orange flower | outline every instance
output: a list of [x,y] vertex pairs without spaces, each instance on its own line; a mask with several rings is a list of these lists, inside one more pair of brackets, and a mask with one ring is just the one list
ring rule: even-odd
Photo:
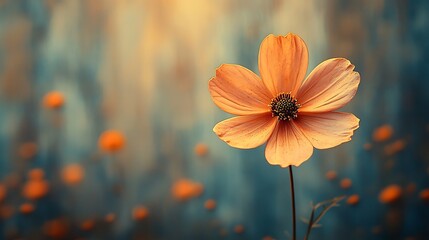
[[341,180],[340,183],[340,187],[344,189],[347,189],[351,187],[352,186],[352,182],[351,179],[347,178],[345,178]]
[[116,215],[113,213],[108,213],[105,217],[105,221],[109,223],[113,222],[116,218]]
[[64,97],[62,93],[57,91],[51,91],[44,96],[43,100],[43,104],[46,108],[53,109],[57,109],[62,107],[64,103]]
[[31,203],[23,203],[22,205],[21,203],[20,210],[22,214],[29,214],[33,212],[35,208],[33,204]]
[[405,148],[406,144],[407,143],[403,140],[396,140],[396,141],[386,146],[385,145],[384,151],[386,155],[391,156],[401,151]]
[[148,209],[146,207],[142,206],[138,206],[133,209],[132,214],[134,220],[142,220],[148,217],[149,213]]
[[47,222],[43,225],[43,230],[46,235],[52,238],[58,239],[60,238],[64,238],[67,234],[69,231],[69,226],[68,222],[63,219],[55,219]]
[[393,184],[386,187],[380,192],[379,196],[379,200],[381,203],[385,203],[387,204],[396,202],[401,198],[402,194],[402,189],[400,186]]
[[13,206],[11,205],[6,205],[4,204],[0,206],[0,218],[5,219],[9,219],[15,212],[15,210]]
[[27,160],[33,157],[37,154],[37,145],[33,142],[28,142],[24,143],[19,146],[18,155],[22,158]]
[[28,173],[28,178],[31,180],[40,180],[44,179],[45,174],[43,169],[39,168],[33,168],[35,169],[31,169]]
[[5,185],[1,183],[0,184],[0,202],[1,202],[6,198],[7,194],[7,189]]
[[194,150],[195,154],[200,157],[203,157],[207,155],[208,153],[208,146],[205,144],[203,143],[199,143],[195,145]]
[[331,181],[336,179],[337,177],[337,173],[333,170],[329,170],[331,171],[326,172],[325,177],[329,180]]
[[393,134],[393,129],[390,125],[386,124],[384,125],[383,125],[374,130],[373,135],[373,140],[377,142],[382,142],[388,140]]
[[84,177],[84,170],[81,165],[77,164],[71,164],[66,166],[62,169],[61,176],[63,181],[67,184],[71,185],[75,185],[81,182]]
[[118,131],[114,130],[107,130],[100,135],[99,140],[99,146],[101,150],[112,153],[121,150],[125,144],[125,139],[122,133]]
[[357,205],[359,203],[360,199],[359,195],[355,194],[352,195],[348,197],[346,202],[348,203],[346,204],[353,205]]
[[200,183],[196,182],[186,179],[180,179],[175,182],[172,187],[171,191],[174,198],[180,201],[183,201],[191,199],[199,196],[203,193],[204,189],[203,185]]
[[215,209],[216,207],[216,201],[212,199],[209,199],[205,201],[204,206],[206,209],[210,211]]
[[47,181],[43,180],[29,180],[23,187],[22,192],[23,196],[31,200],[35,200],[39,199],[43,197],[48,193],[49,189],[49,185]]
[[80,228],[81,226],[81,229],[85,231],[89,231],[93,229],[95,225],[95,221],[92,219],[88,219],[82,222]]
[[419,193],[421,199],[425,202],[429,202],[429,189],[425,189],[421,191],[420,194]]
[[285,167],[291,165],[298,166],[308,159],[313,154],[313,147],[320,149],[332,148],[340,144],[351,140],[353,133],[359,126],[359,119],[351,113],[335,112],[346,104],[355,96],[360,80],[359,74],[354,71],[354,66],[345,58],[335,58],[327,60],[318,65],[304,80],[308,65],[308,52],[304,41],[296,35],[290,33],[286,36],[279,36],[269,35],[262,42],[259,53],[259,70],[261,74],[261,78],[251,71],[239,65],[225,64],[220,66],[216,71],[216,76],[209,81],[209,91],[214,102],[218,107],[227,112],[238,116],[218,123],[213,130],[220,138],[232,147],[247,149],[258,147],[266,142],[265,157],[270,164]]
[[242,234],[244,231],[245,230],[243,225],[239,224],[240,225],[236,225],[234,228],[234,232],[238,234]]

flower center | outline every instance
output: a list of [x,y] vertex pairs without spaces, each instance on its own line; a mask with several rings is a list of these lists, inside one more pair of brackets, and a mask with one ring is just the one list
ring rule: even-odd
[[280,120],[286,120],[290,121],[297,118],[298,116],[298,109],[299,109],[301,105],[297,103],[297,99],[296,99],[288,93],[280,93],[279,95],[271,100],[270,106],[272,114],[273,117],[277,116],[279,121]]

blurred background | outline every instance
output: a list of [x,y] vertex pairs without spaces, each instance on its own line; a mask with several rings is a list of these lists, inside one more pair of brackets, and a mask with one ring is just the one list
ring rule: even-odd
[[[291,221],[289,178],[287,169],[269,165],[264,158],[264,147],[251,150],[233,149],[217,138],[212,129],[215,124],[229,116],[214,105],[208,92],[208,81],[222,62],[240,64],[256,72],[259,46],[267,34],[286,35],[289,31],[300,35],[307,43],[310,54],[309,71],[325,59],[339,57],[349,58],[361,75],[361,82],[357,95],[344,111],[352,112],[362,120],[352,141],[330,150],[316,151],[310,160],[294,170],[298,219],[309,218],[312,204],[344,195],[345,199],[323,217],[320,228],[314,228],[310,239],[393,239],[416,240],[429,239],[429,87],[429,1],[423,0],[321,0],[300,1],[284,0],[220,0],[216,1],[144,0],[105,1],[91,0],[0,0],[0,239],[290,239]],[[298,220],[298,238],[303,239],[307,224]]]

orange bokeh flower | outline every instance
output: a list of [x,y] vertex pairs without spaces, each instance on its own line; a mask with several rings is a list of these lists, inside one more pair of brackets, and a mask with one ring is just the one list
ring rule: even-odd
[[44,179],[45,174],[43,169],[39,168],[36,168],[29,170],[28,174],[28,178],[31,180],[40,180]]
[[216,205],[216,201],[212,199],[209,199],[205,201],[204,206],[206,209],[210,211],[215,209],[217,204]]
[[399,139],[388,145],[384,147],[384,151],[386,155],[391,156],[401,151],[405,148],[406,144],[405,140],[403,140]]
[[82,225],[80,226],[83,231],[89,231],[93,229],[95,225],[95,221],[92,219],[88,219],[84,221],[80,224]]
[[62,169],[61,176],[64,183],[71,185],[75,185],[81,182],[84,177],[84,170],[81,165],[77,164],[71,164],[66,166]]
[[47,194],[49,190],[49,186],[48,182],[42,179],[38,180],[34,179],[35,180],[30,180],[23,186],[22,193],[24,197],[31,200],[35,200],[39,199],[43,197]]
[[304,41],[296,35],[290,34],[285,36],[268,35],[262,42],[259,53],[259,69],[261,78],[251,71],[239,65],[225,64],[220,66],[216,71],[216,76],[209,81],[209,91],[214,102],[218,107],[227,112],[238,116],[218,123],[213,130],[220,138],[232,147],[247,149],[258,147],[266,142],[265,157],[270,164],[285,167],[292,165],[298,166],[308,159],[313,154],[313,147],[320,149],[332,148],[340,144],[351,140],[353,133],[359,126],[359,119],[351,113],[335,112],[346,104],[355,96],[360,80],[359,74],[354,71],[354,66],[345,58],[335,58],[327,60],[318,65],[304,80],[308,65],[308,52]]
[[402,196],[402,189],[400,186],[393,184],[386,187],[380,192],[379,197],[379,201],[382,203],[390,204],[391,203],[397,202]]
[[326,172],[325,177],[329,180],[331,181],[336,179],[337,178],[337,174],[336,171],[332,170],[328,170],[330,171]]
[[1,183],[0,184],[0,202],[1,202],[6,198],[7,194],[7,189],[5,185]]
[[345,178],[341,180],[340,183],[340,187],[344,189],[349,189],[352,185],[352,183],[351,179],[347,178]]
[[200,183],[196,182],[186,179],[180,179],[174,183],[171,190],[172,192],[173,197],[178,200],[183,201],[191,199],[199,196],[203,193],[204,189],[203,185]]
[[63,219],[56,219],[46,222],[43,226],[43,230],[46,235],[52,238],[57,239],[64,238],[67,234],[69,231],[69,225],[67,221]]
[[116,217],[117,216],[113,213],[108,213],[105,217],[105,221],[109,223],[113,223],[111,222],[115,221]]
[[11,205],[2,204],[1,206],[0,204],[0,218],[4,219],[8,219],[13,216],[13,215],[15,212],[15,208]]
[[348,197],[346,202],[348,203],[346,204],[353,205],[357,205],[359,203],[360,199],[359,195],[355,194],[352,195]]
[[205,144],[203,143],[199,143],[195,145],[194,150],[195,154],[200,157],[203,157],[207,155],[208,153],[208,146]]
[[57,109],[62,107],[64,103],[64,97],[62,93],[58,91],[51,91],[45,95],[43,99],[43,103],[44,107],[51,109]]
[[32,142],[27,142],[20,145],[18,150],[18,154],[21,158],[26,160],[31,158],[35,156],[37,153],[37,147],[36,143]]
[[24,203],[20,205],[20,212],[23,214],[29,214],[33,212],[35,208],[33,204],[31,203]]
[[420,197],[422,201],[429,203],[429,189],[423,189],[419,194]]
[[143,206],[138,206],[134,208],[132,212],[133,219],[139,221],[144,219],[148,217],[149,216],[149,212],[147,208]]
[[390,125],[386,124],[384,125],[383,125],[374,130],[373,135],[373,140],[377,142],[382,142],[387,140],[392,137],[393,133],[393,129]]
[[111,153],[116,152],[120,150],[124,147],[125,143],[125,139],[124,135],[120,132],[115,130],[107,130],[100,135],[99,140],[99,146],[101,150],[107,152]]
[[234,228],[234,232],[237,234],[242,234],[245,230],[243,225],[239,224],[238,226],[237,224]]

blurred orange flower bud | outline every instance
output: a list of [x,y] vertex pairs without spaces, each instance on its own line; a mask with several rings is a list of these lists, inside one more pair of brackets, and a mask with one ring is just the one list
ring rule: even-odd
[[81,165],[77,164],[71,164],[66,166],[62,169],[61,176],[64,183],[71,185],[75,185],[81,182],[84,177],[84,170]]
[[149,213],[148,209],[146,207],[142,206],[138,206],[134,208],[132,212],[133,219],[139,221],[144,219],[148,217]]
[[51,91],[45,95],[43,99],[43,103],[44,107],[51,109],[56,109],[61,108],[64,104],[64,97],[62,93],[58,91]]
[[49,189],[49,185],[47,181],[43,180],[29,180],[23,187],[22,193],[24,197],[31,200],[35,200],[39,199],[43,197],[48,193]]
[[33,212],[35,208],[33,204],[31,203],[25,203],[21,204],[20,208],[20,212],[23,214],[29,214]]
[[402,194],[402,189],[400,186],[393,184],[386,187],[380,192],[379,197],[379,201],[382,203],[387,203],[385,204],[393,203],[397,201],[401,198]]
[[202,143],[197,143],[199,144],[196,144],[194,148],[194,152],[197,156],[202,157],[206,156],[208,153],[208,146],[206,144]]
[[217,204],[216,205],[216,201],[212,199],[208,199],[207,202],[206,200],[204,205],[206,209],[210,211],[215,209]]
[[28,178],[31,180],[42,180],[44,178],[45,174],[43,169],[39,168],[33,168],[35,169],[31,169],[28,173]]
[[202,184],[186,179],[180,179],[173,184],[172,189],[172,194],[175,199],[182,201],[188,200],[192,198],[200,196],[203,193],[204,189]]
[[419,195],[420,195],[421,200],[423,200],[425,202],[429,202],[429,189],[425,189],[421,191]]
[[1,202],[6,198],[7,194],[7,189],[5,185],[0,183],[0,202]]
[[347,178],[345,178],[341,180],[340,185],[341,188],[346,189],[350,188],[352,186],[352,182],[351,179]]
[[36,143],[32,142],[26,142],[28,143],[24,143],[19,146],[18,153],[19,157],[23,158],[21,159],[26,159],[26,160],[31,158],[35,156],[37,152],[37,147]]
[[99,146],[101,150],[107,152],[112,153],[120,150],[124,147],[125,143],[125,139],[122,133],[118,131],[114,130],[107,130],[100,135],[99,140]]
[[380,142],[388,140],[393,134],[393,129],[390,125],[384,124],[386,125],[383,125],[374,130],[373,135],[373,140],[377,142]]
[[59,238],[63,238],[68,234],[69,230],[69,226],[67,222],[65,220],[61,219],[56,219],[49,221],[44,224],[43,229],[45,235],[49,236],[49,237],[58,239]]
[[325,177],[329,180],[331,181],[336,179],[337,177],[337,173],[333,170],[329,170],[331,171],[326,172]]
[[352,205],[357,205],[359,203],[360,199],[359,195],[355,194],[352,195],[347,198],[347,204]]

